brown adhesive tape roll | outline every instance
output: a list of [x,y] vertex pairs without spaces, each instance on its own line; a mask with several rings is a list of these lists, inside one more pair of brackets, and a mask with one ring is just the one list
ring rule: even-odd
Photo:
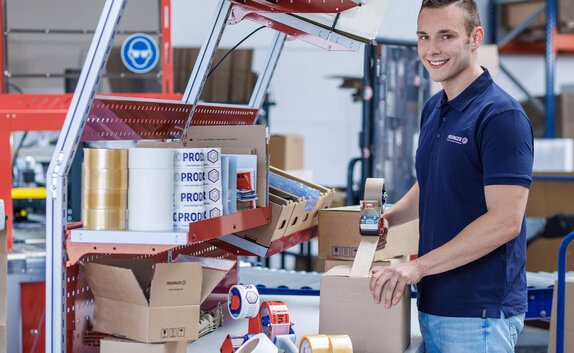
[[128,184],[128,169],[94,169],[82,168],[82,185],[83,189],[98,189],[127,190]]
[[84,148],[84,158],[83,167],[89,169],[128,169],[128,150],[124,149],[96,149]]
[[82,189],[82,208],[88,209],[109,210],[125,210],[127,207],[127,203],[128,197],[127,190],[97,189]]
[[307,335],[309,336],[304,336],[301,340],[299,348],[299,353],[330,353],[331,351],[329,338],[325,335]]
[[126,230],[126,210],[100,210],[88,209],[82,208],[82,219],[84,228],[90,230]]
[[368,178],[365,183],[364,200],[370,200],[377,201],[380,208],[382,205],[383,190],[386,190],[385,179],[383,178]]
[[331,349],[330,353],[353,353],[352,342],[348,335],[328,335],[330,343]]

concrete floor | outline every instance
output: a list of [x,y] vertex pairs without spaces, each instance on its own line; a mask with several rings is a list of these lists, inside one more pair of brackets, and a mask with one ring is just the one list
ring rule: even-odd
[[549,334],[547,330],[535,327],[525,326],[522,332],[519,336],[515,351],[517,353],[546,353],[547,351],[548,338]]

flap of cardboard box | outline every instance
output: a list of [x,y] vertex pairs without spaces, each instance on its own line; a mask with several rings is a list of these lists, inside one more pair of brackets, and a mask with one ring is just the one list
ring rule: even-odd
[[200,303],[200,295],[202,291],[202,274],[201,263],[163,263],[157,264],[151,285],[150,302],[151,307],[181,306]]
[[[350,277],[353,261],[338,261],[344,264],[338,265],[333,267],[323,274],[323,276],[331,276],[346,277]],[[398,263],[407,261],[407,256],[400,256],[399,257],[383,260],[378,260],[372,263],[371,271],[378,270],[390,265]]]
[[95,297],[100,297],[133,304],[147,306],[148,302],[132,270],[123,268],[93,263],[82,264],[85,271],[87,280],[92,292]]

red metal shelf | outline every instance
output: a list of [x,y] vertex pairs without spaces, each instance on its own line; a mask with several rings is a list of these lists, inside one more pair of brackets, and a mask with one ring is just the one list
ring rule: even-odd
[[[528,42],[522,42],[512,41],[499,48],[499,52],[502,54],[545,54],[546,42],[543,41],[530,43]],[[574,34],[561,34],[556,31],[554,34],[555,54],[574,54]]]
[[106,254],[154,256],[169,250],[181,248],[214,239],[220,236],[238,232],[263,225],[268,224],[271,218],[271,210],[269,206],[226,215],[189,224],[188,245],[167,245],[132,244],[110,243],[83,243],[71,241],[71,230],[79,225],[69,226],[66,232],[66,249],[68,257],[67,266],[75,265],[82,257],[88,254]]
[[344,11],[354,7],[358,6],[357,2],[350,0],[276,0],[272,2],[267,0],[231,0],[236,5],[240,5],[251,9],[252,12],[295,13],[336,13]]

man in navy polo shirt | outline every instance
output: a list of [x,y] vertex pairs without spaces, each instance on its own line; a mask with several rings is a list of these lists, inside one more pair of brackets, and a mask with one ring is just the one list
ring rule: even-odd
[[[512,352],[518,335],[522,329],[527,303],[525,264],[525,209],[531,180],[533,156],[533,137],[529,120],[518,103],[494,83],[488,71],[477,63],[477,52],[484,35],[476,3],[472,0],[423,0],[418,19],[418,50],[420,58],[434,81],[441,82],[443,89],[428,100],[422,111],[421,130],[416,159],[417,184],[383,216],[390,227],[420,218],[419,258],[372,273],[371,288],[375,302],[383,301],[386,307],[398,304],[406,284],[417,284],[419,319],[426,352]],[[382,293],[385,283],[388,289]]]

